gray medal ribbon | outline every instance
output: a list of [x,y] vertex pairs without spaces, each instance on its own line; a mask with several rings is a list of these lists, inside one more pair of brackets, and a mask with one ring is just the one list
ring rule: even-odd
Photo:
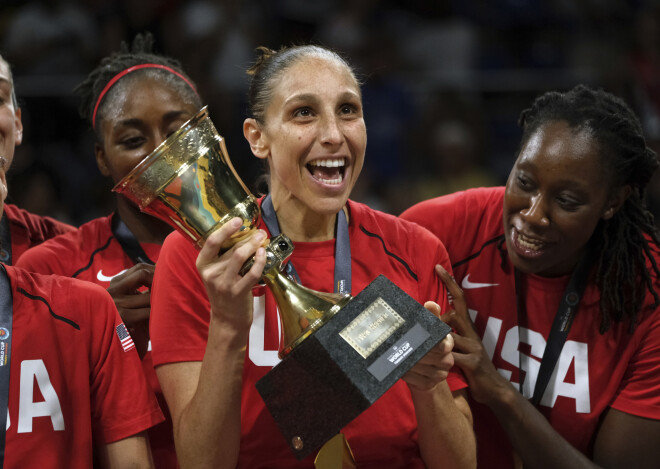
[[[344,211],[340,210],[337,216],[335,230],[336,234],[335,251],[334,288],[334,293],[351,293],[351,257],[350,242],[348,224]],[[270,194],[263,199],[261,207],[262,218],[273,238],[281,233]],[[298,275],[292,263],[288,261],[285,272],[302,284]]]
[[4,464],[7,414],[8,408],[8,399],[10,375],[10,357],[12,337],[13,309],[13,300],[10,282],[5,267],[0,264],[0,423],[0,461],[0,469]]
[[9,221],[5,212],[0,219],[0,262],[1,262],[7,265],[12,265],[12,260],[11,239]]

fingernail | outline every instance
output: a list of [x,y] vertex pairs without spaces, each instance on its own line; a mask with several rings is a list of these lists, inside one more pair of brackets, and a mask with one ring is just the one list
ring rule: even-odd
[[230,223],[232,228],[237,228],[242,225],[243,222],[241,218],[235,217],[237,218],[233,218]]

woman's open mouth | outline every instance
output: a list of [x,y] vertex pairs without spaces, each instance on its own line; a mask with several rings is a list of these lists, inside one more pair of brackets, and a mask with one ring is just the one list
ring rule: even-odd
[[543,254],[547,245],[547,243],[525,235],[517,230],[516,228],[512,227],[511,230],[511,238],[513,246],[519,255],[526,257],[537,257]]
[[312,161],[306,165],[313,178],[318,181],[324,184],[333,185],[341,184],[344,178],[345,168],[345,158],[335,158],[333,159],[320,159]]

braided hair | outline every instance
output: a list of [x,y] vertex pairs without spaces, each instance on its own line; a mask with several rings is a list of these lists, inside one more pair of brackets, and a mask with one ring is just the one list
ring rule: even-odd
[[[177,90],[184,100],[199,108],[203,105],[200,99],[192,85],[192,81],[183,70],[179,61],[175,59],[164,55],[158,54],[153,51],[154,39],[151,33],[136,34],[130,46],[125,42],[121,43],[120,50],[102,59],[100,63],[73,91],[81,98],[79,106],[79,114],[83,119],[87,119],[94,128],[97,139],[102,141],[99,123],[104,119],[119,91],[133,81],[147,76],[160,81]],[[146,68],[130,73],[113,85],[101,99],[101,102],[97,103],[101,94],[110,81],[122,72],[131,67],[144,64],[155,64],[172,69],[175,73],[157,68]],[[96,115],[93,113],[98,104]]]
[[539,127],[549,122],[562,121],[575,131],[587,131],[593,140],[598,143],[603,164],[611,176],[613,188],[629,185],[632,193],[611,219],[600,221],[590,241],[595,259],[595,282],[600,292],[601,323],[600,333],[607,331],[613,321],[620,322],[627,318],[629,322],[629,330],[633,331],[647,292],[651,294],[655,301],[654,307],[660,306],[660,297],[655,289],[653,276],[660,276],[660,272],[653,255],[651,244],[660,245],[660,240],[653,216],[646,207],[645,198],[646,188],[659,164],[656,154],[646,144],[639,120],[623,100],[602,90],[595,90],[583,85],[579,85],[566,93],[548,92],[537,98],[529,108],[522,111],[518,122],[523,131],[521,142],[522,146]]

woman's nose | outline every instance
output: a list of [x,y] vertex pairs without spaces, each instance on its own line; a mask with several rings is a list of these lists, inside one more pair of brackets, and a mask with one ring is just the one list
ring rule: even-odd
[[528,207],[520,211],[521,215],[530,223],[545,226],[549,225],[550,220],[545,205],[544,198],[539,194],[538,194],[530,198]]
[[342,143],[342,133],[337,119],[334,115],[329,117],[322,119],[321,130],[321,139],[322,143],[327,144],[334,145]]

